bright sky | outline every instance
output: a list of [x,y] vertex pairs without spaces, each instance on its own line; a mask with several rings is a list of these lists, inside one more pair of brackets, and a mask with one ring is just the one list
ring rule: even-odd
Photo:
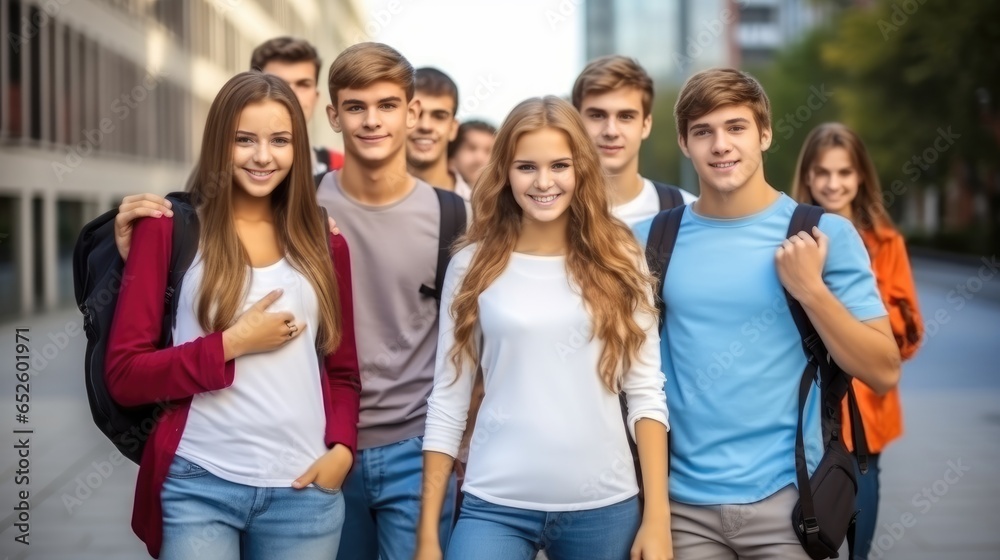
[[574,80],[583,65],[583,34],[584,0],[366,0],[367,15],[366,28],[375,32],[371,39],[388,44],[401,52],[416,67],[433,66],[448,74],[459,86],[459,119],[484,118],[498,126],[509,111],[519,102],[529,97],[550,94],[568,97]]

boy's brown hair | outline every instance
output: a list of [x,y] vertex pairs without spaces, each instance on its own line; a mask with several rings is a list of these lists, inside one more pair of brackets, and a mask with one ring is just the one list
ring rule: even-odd
[[311,62],[316,66],[316,74],[315,78],[318,84],[319,73],[322,63],[314,46],[306,40],[288,36],[284,36],[271,39],[261,44],[255,48],[251,56],[250,69],[262,71],[265,66],[274,60],[288,63]]
[[643,118],[651,113],[654,94],[653,80],[645,70],[635,59],[617,55],[609,55],[595,59],[588,63],[575,82],[572,92],[572,103],[579,112],[584,98],[590,95],[598,95],[622,88],[634,88],[642,92],[642,100]]
[[690,122],[703,116],[721,107],[729,105],[744,105],[750,108],[760,132],[771,127],[771,111],[769,99],[760,83],[750,74],[730,68],[716,68],[698,72],[687,80],[680,93],[674,109],[674,113],[678,135],[686,142]]
[[400,53],[391,47],[382,43],[366,42],[356,44],[346,49],[335,59],[330,68],[328,76],[328,82],[330,98],[333,104],[337,106],[337,95],[339,90],[347,88],[354,89],[363,88],[380,81],[388,81],[399,85],[406,91],[406,103],[414,97],[415,77],[413,66]]

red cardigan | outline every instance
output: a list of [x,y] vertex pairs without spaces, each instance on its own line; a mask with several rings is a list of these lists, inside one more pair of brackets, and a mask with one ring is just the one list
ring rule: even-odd
[[[106,356],[106,379],[111,396],[124,406],[161,402],[158,418],[146,444],[139,469],[132,521],[133,531],[144,541],[151,556],[158,558],[162,540],[161,490],[182,435],[193,394],[228,388],[234,380],[234,361],[224,361],[222,333],[216,332],[178,346],[158,350],[172,241],[172,218],[157,218],[136,221],[130,254],[125,267]],[[339,442],[356,451],[360,393],[360,379],[355,339],[349,251],[343,236],[332,236],[331,258],[337,278],[342,315],[342,341],[335,352],[326,356],[320,371],[326,417],[325,442],[328,448]]]

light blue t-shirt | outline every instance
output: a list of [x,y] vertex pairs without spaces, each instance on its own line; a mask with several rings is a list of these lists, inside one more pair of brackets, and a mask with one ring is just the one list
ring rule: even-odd
[[[799,385],[806,361],[798,331],[788,310],[775,265],[775,253],[785,236],[796,202],[784,195],[758,214],[736,219],[713,219],[698,215],[687,206],[661,294],[668,307],[664,330],[661,334],[661,353],[671,420],[670,498],[676,501],[699,505],[753,503],[796,481],[794,456]],[[869,257],[853,224],[840,216],[824,214],[818,227],[831,239],[823,273],[825,283],[856,319],[866,321],[886,315],[870,266]],[[807,401],[804,431],[808,469],[813,472],[822,454],[818,393],[815,383]],[[634,226],[636,237],[645,246],[652,221],[648,220]]]

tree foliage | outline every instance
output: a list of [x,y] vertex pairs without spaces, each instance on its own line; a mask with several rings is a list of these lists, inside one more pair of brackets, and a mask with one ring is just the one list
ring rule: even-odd
[[859,132],[873,153],[887,187],[898,179],[908,183],[940,183],[954,162],[966,164],[995,159],[998,152],[997,138],[983,124],[983,113],[996,113],[1000,94],[1000,2],[971,0],[880,0],[872,9],[846,11],[833,38],[822,49],[823,62],[843,73],[848,86],[837,99],[847,124]]

